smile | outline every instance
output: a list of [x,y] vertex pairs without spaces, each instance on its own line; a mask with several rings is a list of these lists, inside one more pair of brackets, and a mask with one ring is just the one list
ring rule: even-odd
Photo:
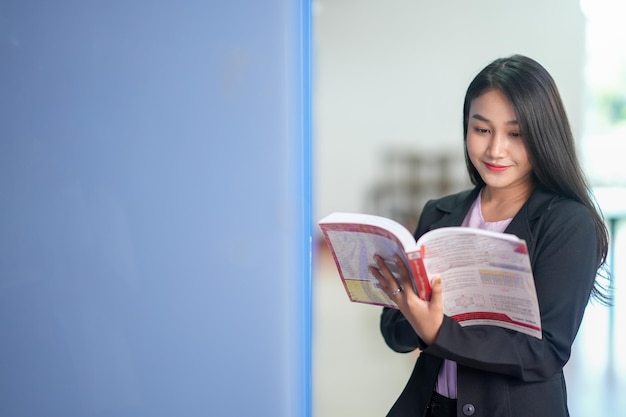
[[493,165],[488,163],[484,163],[485,167],[489,170],[493,172],[502,172],[509,168],[508,167],[508,166]]

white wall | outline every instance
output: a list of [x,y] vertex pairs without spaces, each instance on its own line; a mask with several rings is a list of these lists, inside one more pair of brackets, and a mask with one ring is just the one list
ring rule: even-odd
[[314,202],[314,221],[333,211],[359,211],[364,209],[365,194],[373,182],[383,174],[380,159],[382,151],[389,147],[404,147],[420,152],[453,152],[462,157],[462,102],[468,83],[479,70],[495,58],[516,53],[525,54],[539,61],[549,70],[559,86],[576,135],[580,134],[585,53],[585,23],[578,1],[564,0],[514,2],[503,0],[446,0],[442,1],[396,0],[316,0],[314,30],[314,115]]

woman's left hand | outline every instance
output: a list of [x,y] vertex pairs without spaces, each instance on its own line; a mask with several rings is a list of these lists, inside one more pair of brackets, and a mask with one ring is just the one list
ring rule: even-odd
[[432,292],[430,300],[422,300],[416,293],[407,267],[404,262],[397,254],[392,258],[398,270],[399,278],[396,278],[383,257],[375,255],[376,266],[370,266],[369,271],[379,281],[379,287],[397,304],[399,309],[412,326],[420,338],[427,344],[432,344],[436,339],[443,320],[442,291],[441,278],[436,277],[431,284]]

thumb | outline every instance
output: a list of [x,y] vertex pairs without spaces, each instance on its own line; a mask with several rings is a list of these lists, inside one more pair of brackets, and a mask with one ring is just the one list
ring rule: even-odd
[[442,311],[442,304],[443,306],[442,297],[442,280],[440,276],[436,276],[433,280],[431,287],[432,291],[431,293],[430,306],[431,309],[434,308]]

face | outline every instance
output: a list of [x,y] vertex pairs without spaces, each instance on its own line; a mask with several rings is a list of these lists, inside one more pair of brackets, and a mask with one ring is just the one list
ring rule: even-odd
[[520,128],[513,109],[507,97],[499,90],[491,90],[474,99],[470,105],[466,143],[468,154],[472,163],[488,187],[494,190],[524,190],[532,186],[531,172],[532,168],[529,161],[525,144],[520,132]]

